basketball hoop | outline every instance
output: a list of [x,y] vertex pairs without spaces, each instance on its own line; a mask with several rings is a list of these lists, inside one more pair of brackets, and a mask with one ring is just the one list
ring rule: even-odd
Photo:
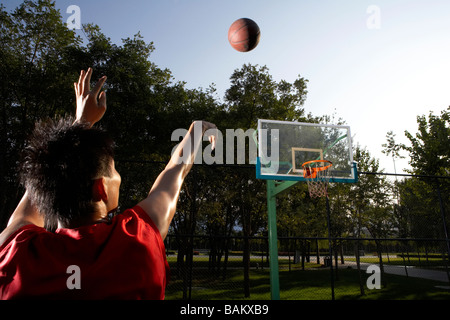
[[322,197],[327,196],[327,188],[329,180],[328,169],[332,167],[332,162],[325,160],[312,160],[314,161],[309,161],[302,164],[303,172],[303,176],[307,182],[310,195],[312,198],[317,197]]

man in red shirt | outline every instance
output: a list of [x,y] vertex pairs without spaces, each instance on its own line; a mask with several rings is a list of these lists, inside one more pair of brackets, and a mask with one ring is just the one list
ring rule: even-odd
[[[176,210],[176,204],[184,179],[192,166],[195,155],[207,130],[213,129],[209,137],[213,148],[215,143],[214,125],[204,121],[194,122],[151,188],[147,197],[135,206],[114,217],[110,214],[117,210],[121,178],[114,165],[113,143],[103,130],[91,127],[102,118],[106,110],[106,94],[100,90],[107,78],[103,76],[91,91],[90,83],[92,68],[81,72],[79,81],[75,85],[77,104],[76,119],[49,120],[38,123],[24,152],[24,158],[21,170],[21,179],[27,191],[13,213],[6,228],[0,235],[0,299],[164,299],[168,267],[163,243]],[[56,232],[49,232],[44,226],[54,223]],[[201,128],[202,134],[193,134],[196,128]]]

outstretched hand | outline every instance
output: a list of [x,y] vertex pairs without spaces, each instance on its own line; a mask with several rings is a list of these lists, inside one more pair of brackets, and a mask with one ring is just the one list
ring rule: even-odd
[[93,71],[91,67],[86,71],[82,70],[79,78],[78,83],[74,83],[76,98],[77,109],[76,110],[76,122],[87,122],[92,126],[101,119],[106,111],[106,94],[104,91],[99,93],[107,78],[106,75],[100,78],[94,88],[91,91],[90,82]]

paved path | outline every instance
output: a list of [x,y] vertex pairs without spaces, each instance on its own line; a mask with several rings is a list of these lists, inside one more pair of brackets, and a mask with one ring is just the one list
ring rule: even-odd
[[[420,278],[450,283],[449,277],[446,271],[442,271],[434,270],[418,268],[413,266],[402,266],[384,265],[384,272],[386,273],[405,276]],[[364,271],[371,264],[367,263],[361,263],[361,267]],[[356,262],[351,265],[356,268]]]
[[[435,270],[420,268],[413,266],[409,266],[389,265],[385,263],[384,266],[384,271],[385,273],[412,277],[421,278],[443,282],[444,282],[450,285],[450,280],[449,276],[446,271],[439,270]],[[340,263],[340,257],[339,259],[338,268],[352,268],[356,270],[357,266],[355,261],[347,261],[343,264]],[[366,270],[368,266],[373,265],[372,263],[365,263],[361,262],[360,265],[362,270]],[[311,263],[316,261],[315,257],[311,257]],[[373,263],[378,266],[380,264]],[[321,262],[323,262],[321,256]]]
[[[408,266],[390,265],[384,264],[384,272],[390,274],[421,278],[443,282],[450,284],[450,280],[449,276],[446,271],[426,269],[413,266]],[[356,262],[349,261],[351,262],[346,261],[343,265],[339,263],[339,268],[346,268],[350,267],[356,269]],[[368,266],[373,265],[370,263],[360,263],[361,269],[366,270]],[[374,264],[378,266],[380,264]]]

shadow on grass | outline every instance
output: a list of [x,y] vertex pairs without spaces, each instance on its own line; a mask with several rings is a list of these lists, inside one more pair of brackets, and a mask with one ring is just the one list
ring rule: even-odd
[[[415,299],[428,300],[450,300],[450,290],[435,286],[448,286],[448,284],[429,280],[386,274],[382,281],[383,285],[381,289],[369,290],[365,285],[368,274],[362,273],[364,284],[365,295],[361,295],[357,271],[343,269],[338,272],[339,277],[335,281],[335,299],[340,300],[411,300]],[[280,294],[281,300],[331,300],[331,294],[330,269],[297,270],[293,271],[281,270],[279,274],[280,282]],[[206,269],[193,270],[192,277],[191,300],[245,300],[243,285],[243,269],[237,269],[228,270],[226,279],[218,278]],[[268,269],[250,270],[250,297],[246,299],[257,300],[270,300],[270,282]],[[166,291],[166,300],[183,300],[183,280],[174,278],[169,284]],[[187,288],[186,296],[189,297]]]

